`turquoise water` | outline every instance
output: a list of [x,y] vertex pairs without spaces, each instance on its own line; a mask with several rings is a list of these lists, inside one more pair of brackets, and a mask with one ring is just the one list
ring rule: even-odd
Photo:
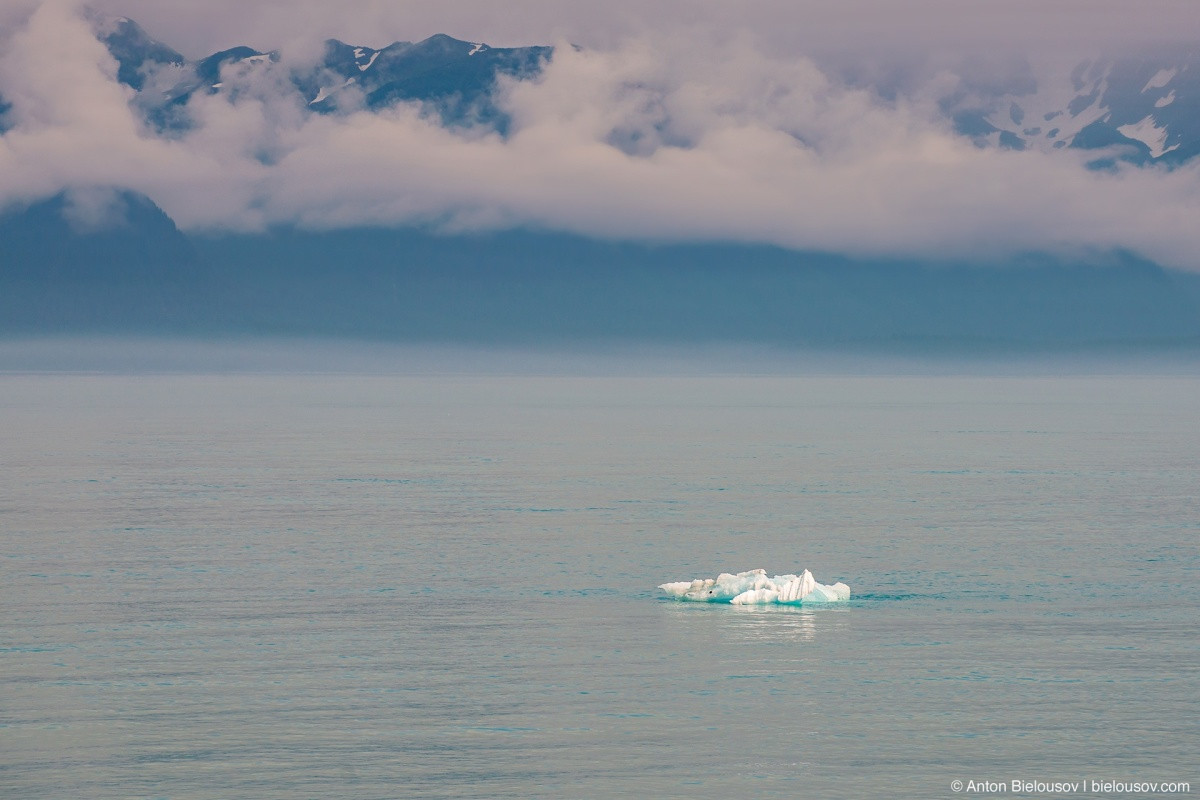
[[[953,797],[951,780],[1151,780],[1199,783],[1200,641],[1200,380],[1189,377],[947,377],[681,378],[8,375],[0,375],[0,604],[0,795],[6,798],[843,797]],[[739,608],[673,603],[657,597],[656,584],[760,567],[850,583],[855,597],[842,608]]]

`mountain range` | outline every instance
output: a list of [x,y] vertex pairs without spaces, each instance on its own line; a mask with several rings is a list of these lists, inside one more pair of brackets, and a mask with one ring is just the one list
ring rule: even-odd
[[[289,86],[313,113],[330,113],[357,108],[380,109],[403,101],[419,101],[432,107],[449,123],[484,123],[503,128],[506,120],[490,100],[497,77],[530,78],[553,53],[549,47],[495,48],[438,34],[416,43],[398,41],[379,49],[348,44],[332,38],[324,42],[322,57],[315,63],[287,69]],[[262,52],[246,46],[232,47],[191,62],[169,46],[150,37],[136,22],[127,18],[92,17],[99,37],[118,63],[118,79],[138,92],[138,106],[158,127],[187,126],[183,110],[194,95],[236,91],[232,77],[245,80],[281,61],[280,51]]]
[[[147,196],[117,188],[115,225],[78,225],[68,193],[0,214],[0,336],[95,333],[332,335],[420,341],[527,342],[559,340],[752,341],[787,346],[1026,348],[1141,346],[1200,348],[1200,279],[1118,250],[1077,260],[1034,253],[1001,265],[926,263],[911,259],[859,259],[752,244],[661,244],[597,240],[582,236],[525,229],[494,233],[446,235],[427,228],[359,228],[317,232],[284,226],[259,234],[185,234]],[[246,90],[259,74],[272,77],[271,90],[291,92],[296,105],[315,115],[338,115],[414,102],[448,126],[486,126],[503,134],[509,122],[493,96],[497,79],[534,79],[555,54],[551,47],[498,48],[441,35],[375,49],[328,39],[317,62],[291,67],[281,54],[236,46],[193,61],[150,36],[131,19],[92,18],[98,36],[118,63],[117,78],[134,92],[132,103],[164,136],[189,126],[188,105],[199,96]],[[1200,154],[1200,58],[1195,51],[1169,51],[1142,58],[1099,59],[1080,64],[1057,83],[1022,74],[996,81],[970,80],[940,102],[949,124],[984,148],[1097,150],[1094,169],[1111,169],[1117,160],[1147,168],[1175,169]],[[6,106],[0,97],[0,132]]]
[[[941,105],[957,131],[982,145],[1016,149],[1119,148],[1119,159],[1139,164],[1178,165],[1200,155],[1200,48],[1173,47],[1134,56],[1097,57],[1076,63],[1069,71],[1035,73],[1031,68],[964,80],[961,89],[941,99]],[[424,102],[450,123],[483,123],[504,128],[505,118],[490,100],[497,77],[534,78],[553,55],[552,46],[496,48],[439,34],[417,43],[398,41],[379,49],[328,39],[318,62],[288,69],[290,86],[313,113],[333,113],[361,108],[376,110],[404,101]],[[244,78],[281,61],[281,54],[238,45],[191,62],[168,45],[152,38],[133,19],[92,16],[98,36],[119,64],[118,79],[138,92],[138,107],[161,126],[187,124],[180,111],[195,94],[237,90],[221,76]]]
[[[1089,59],[1076,64],[1068,73],[1043,75],[1039,81],[1030,72],[998,84],[979,84],[943,101],[959,132],[973,137],[981,144],[1018,149],[1057,149],[1067,147],[1086,149],[1119,148],[1117,158],[1134,164],[1176,166],[1200,155],[1200,49],[1172,47],[1150,54]],[[1096,166],[1110,166],[1111,159],[1097,159]]]
[[785,347],[846,347],[873,351],[973,353],[1146,348],[1170,352],[1200,350],[1200,275],[1171,271],[1124,253],[1082,263],[1035,256],[998,266],[853,259],[763,245],[663,244],[603,241],[575,235],[523,230],[448,236],[422,229],[273,230],[264,234],[186,235],[147,198],[127,192],[119,197],[124,220],[117,226],[82,232],[71,225],[67,200],[59,196],[0,219],[0,337],[91,334],[193,336],[266,335],[348,337],[390,341],[528,345],[591,342],[704,343],[743,342]]

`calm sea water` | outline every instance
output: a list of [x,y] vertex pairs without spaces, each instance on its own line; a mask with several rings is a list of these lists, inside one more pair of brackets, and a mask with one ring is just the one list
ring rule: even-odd
[[[6,798],[951,797],[952,780],[1184,780],[1200,792],[1200,549],[1200,380],[1188,377],[1040,378],[682,378],[0,375],[0,602],[0,795]],[[761,567],[775,573],[810,568],[821,582],[847,581],[856,598],[844,607],[802,609],[692,606],[659,600],[657,583]]]

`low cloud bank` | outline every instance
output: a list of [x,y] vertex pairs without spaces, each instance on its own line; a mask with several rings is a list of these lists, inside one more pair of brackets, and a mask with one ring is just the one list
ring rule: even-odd
[[414,105],[333,115],[308,114],[301,99],[281,89],[286,62],[228,73],[226,92],[191,99],[191,129],[171,135],[158,134],[141,120],[132,90],[116,81],[116,65],[73,3],[47,0],[13,25],[0,45],[0,94],[11,106],[0,145],[0,208],[72,191],[88,219],[102,219],[95,188],[124,186],[152,197],[183,229],[252,231],[291,224],[312,228],[431,225],[457,231],[529,226],[621,239],[750,241],[857,255],[894,255],[935,258],[989,258],[1030,251],[1066,253],[1128,249],[1171,267],[1197,269],[1200,246],[1200,167],[1193,163],[1172,171],[1130,167],[1111,172],[1089,171],[1078,151],[1036,152],[981,148],[954,132],[937,103],[959,80],[947,71],[894,98],[846,85],[808,59],[768,55],[752,36],[644,36],[604,49],[575,49],[563,40],[538,80],[502,82],[498,103],[513,121],[507,136],[479,128],[447,128]]

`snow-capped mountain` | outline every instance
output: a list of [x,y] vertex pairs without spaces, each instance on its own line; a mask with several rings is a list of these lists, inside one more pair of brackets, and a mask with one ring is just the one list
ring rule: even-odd
[[447,122],[484,122],[502,126],[505,122],[488,98],[498,76],[529,77],[536,74],[552,52],[552,47],[494,48],[482,43],[461,41],[440,33],[420,42],[395,42],[381,49],[352,45],[333,39],[325,41],[324,54],[319,63],[304,66],[282,65],[280,51],[262,52],[243,45],[223,50],[191,63],[172,48],[151,38],[137,23],[127,18],[92,20],[99,37],[119,64],[118,79],[139,92],[138,103],[152,120],[165,127],[187,124],[177,112],[196,94],[232,91],[270,70],[284,69],[287,81],[312,112],[327,113],[353,108],[379,109],[401,101],[419,101],[431,104]]
[[[138,91],[137,104],[158,128],[187,127],[186,104],[198,93],[232,92],[272,70],[286,74],[283,82],[312,113],[332,113],[363,108],[377,110],[404,101],[421,101],[449,124],[485,124],[503,130],[508,121],[491,100],[491,91],[500,75],[523,79],[536,76],[554,52],[552,47],[495,48],[441,34],[416,43],[399,41],[379,49],[329,39],[317,64],[287,66],[279,51],[264,52],[240,45],[191,62],[169,46],[150,37],[133,19],[92,16],[92,25],[119,65],[118,79]],[[1141,57],[1099,58],[1078,63],[1070,70],[1031,72],[1006,82],[991,76],[944,99],[942,106],[957,132],[973,138],[979,145],[1022,150],[1072,148],[1105,150],[1093,163],[1098,167],[1111,166],[1115,159],[1134,164],[1178,165],[1200,154],[1200,49],[1172,49]]]
[[[417,201],[437,192],[439,175],[409,183],[404,168],[424,153],[401,137],[365,151],[350,141],[333,168],[313,159],[278,159],[255,139],[250,153],[228,155],[225,136],[189,152],[190,139],[204,139],[205,124],[242,121],[241,113],[273,124],[275,115],[322,146],[327,130],[363,126],[407,133],[406,125],[474,156],[497,153],[503,187],[541,160],[559,164],[522,139],[438,131],[409,115],[381,113],[398,102],[416,102],[451,126],[505,127],[496,80],[535,78],[549,63],[550,47],[494,48],[441,35],[378,49],[329,39],[319,57],[300,64],[286,54],[236,46],[194,61],[148,35],[130,19],[92,20],[129,92],[106,92],[105,102],[128,100],[162,136],[126,123],[112,137],[124,150],[107,166],[108,150],[89,145],[91,115],[82,115],[84,132],[53,152],[60,159],[77,158],[82,179],[62,181],[58,194],[36,197],[37,185],[0,210],[0,336],[105,331],[359,335],[417,341],[525,342],[560,335],[564,341],[624,336],[662,342],[730,340],[792,345],[802,343],[980,342],[982,347],[1102,345],[1108,343],[1195,349],[1200,342],[1200,277],[1172,270],[1135,246],[1147,239],[1068,238],[1061,253],[1036,249],[1048,236],[997,257],[982,236],[981,264],[961,255],[963,269],[948,269],[959,255],[927,263],[901,249],[890,256],[780,246],[754,224],[745,236],[688,242],[687,228],[668,228],[666,243],[638,238],[654,225],[614,227],[613,241],[508,207],[506,192],[456,195],[415,211],[386,209],[396,196]],[[1120,175],[1081,170],[1073,160],[976,153],[960,146],[954,154],[983,155],[987,166],[1071,161],[1044,183],[1083,176],[1070,200],[1093,187],[1119,188],[1128,170],[1150,187],[1136,201],[1175,186],[1161,207],[1173,209],[1194,185],[1187,170],[1157,174],[1200,154],[1200,58],[1193,52],[1163,52],[1144,59],[1089,60],[1071,70],[966,71],[915,106],[937,143],[952,129],[981,146],[1016,150],[1089,148],[1096,167],[1119,165]],[[680,103],[662,103],[646,72],[621,73],[615,102],[645,131],[686,116],[689,107],[735,106],[718,120],[739,122],[737,94],[772,90],[772,82],[719,84],[684,76]],[[154,164],[140,175],[139,191],[121,181],[143,151],[185,166],[193,173],[163,193],[188,212],[194,173],[209,170],[222,179],[206,203],[250,216],[273,196],[308,189],[308,207],[276,207],[231,235],[218,216],[180,225],[151,196],[167,168]],[[855,90],[829,129],[852,137],[865,109],[876,111],[874,133],[855,146],[873,156],[893,124],[905,124],[887,100],[903,93],[846,75],[843,82]],[[769,130],[782,135],[721,139],[706,156],[738,156],[712,172],[711,191],[746,164],[741,155],[778,139],[788,146],[803,133],[784,123]],[[438,228],[439,214],[494,209],[512,226],[484,233]],[[635,192],[673,181],[687,183],[687,168],[651,174],[651,180],[625,185],[614,179],[621,213]],[[32,124],[17,132],[9,165],[53,140]],[[788,87],[806,99],[838,80],[809,69]],[[575,140],[620,149],[619,130],[607,136],[603,125]],[[554,81],[580,74],[567,68],[547,81],[548,104],[564,94]],[[667,159],[701,148],[685,137],[673,139]],[[591,204],[597,182],[562,181]],[[930,236],[974,223],[976,211],[931,230]],[[652,159],[629,147],[628,159],[612,160],[641,169]],[[338,183],[345,163],[371,178]],[[550,182],[521,185],[513,195],[539,195]],[[997,171],[969,171],[970,189]],[[805,159],[820,159],[824,140],[804,149]],[[20,116],[29,99],[17,95],[10,116]],[[8,87],[36,73],[10,70]],[[93,45],[83,66],[94,87]],[[1169,232],[1190,206],[1155,230]],[[952,189],[959,160],[942,175]],[[873,218],[854,216],[854,230],[865,229]],[[866,199],[881,192],[877,181],[867,181]],[[386,162],[389,147],[411,161]],[[75,72],[47,85],[67,88]],[[796,217],[820,204],[797,203]],[[596,93],[578,92],[589,109]],[[912,150],[898,149],[896,159],[912,159]],[[936,217],[939,205],[913,218]]]
[[187,61],[180,53],[151,37],[135,22],[125,17],[111,18],[91,12],[88,16],[98,36],[118,63],[118,80],[139,91],[145,89],[146,77],[150,72],[168,66],[182,68]]
[[1200,50],[1175,50],[1137,58],[1100,58],[1079,63],[1067,74],[1050,75],[1007,92],[995,93],[985,101],[958,103],[952,111],[958,132],[975,137],[978,142],[1016,149],[1055,149],[1067,147],[1087,149],[1116,148],[1115,155],[1095,161],[1096,166],[1111,166],[1113,158],[1131,163],[1177,165],[1200,154]]
[[319,67],[307,75],[298,77],[298,85],[309,98],[309,104],[318,110],[327,110],[336,106],[338,93],[348,86],[353,86],[365,95],[367,107],[379,108],[401,100],[434,100],[458,96],[467,104],[486,94],[498,75],[525,77],[535,75],[551,52],[549,47],[492,48],[485,44],[465,42],[440,33],[419,43],[397,42],[379,50],[349,45],[337,40],[328,40],[325,44],[325,56]]

